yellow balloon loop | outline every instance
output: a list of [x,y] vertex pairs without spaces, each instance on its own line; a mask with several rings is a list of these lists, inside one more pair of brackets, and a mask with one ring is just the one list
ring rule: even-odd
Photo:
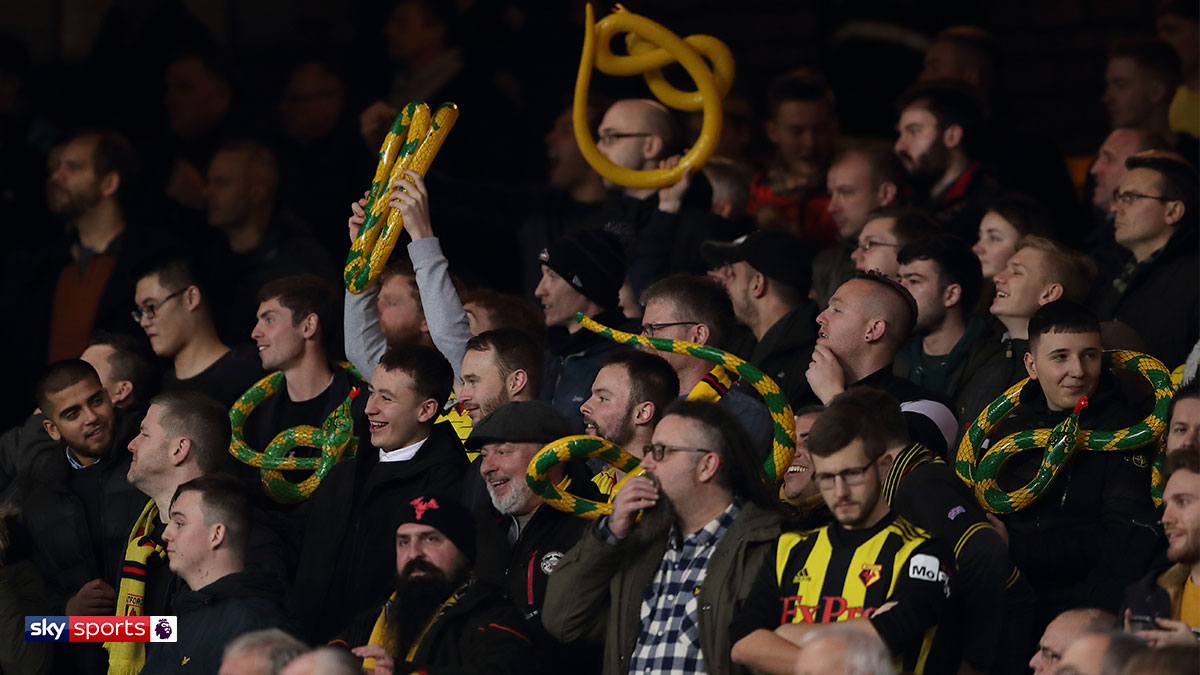
[[[722,122],[722,100],[732,84],[734,73],[734,61],[728,48],[714,37],[701,35],[681,38],[654,21],[627,11],[619,5],[611,14],[595,24],[592,7],[589,3],[586,7],[584,43],[573,101],[573,129],[583,157],[602,176],[620,185],[633,189],[660,188],[678,183],[688,168],[700,168],[712,155],[719,139]],[[587,121],[587,94],[593,68],[614,76],[642,75],[653,93],[665,105],[684,111],[703,110],[702,127],[697,141],[673,168],[640,171],[622,167],[607,159],[597,148]],[[677,61],[695,82],[697,89],[693,92],[686,92],[668,84],[660,68]],[[625,32],[628,55],[616,55],[611,50],[612,37]]]

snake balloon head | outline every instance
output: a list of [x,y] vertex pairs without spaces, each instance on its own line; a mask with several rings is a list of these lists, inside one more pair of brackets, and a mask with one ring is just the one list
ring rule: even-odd
[[[699,169],[715,151],[722,127],[722,100],[729,90],[734,76],[734,61],[728,47],[712,36],[696,35],[681,38],[656,22],[628,11],[618,5],[613,13],[594,24],[592,5],[586,7],[584,42],[573,100],[573,128],[582,156],[600,175],[619,185],[636,189],[665,187],[677,183],[689,168]],[[587,118],[587,96],[593,69],[615,76],[642,75],[651,91],[665,105],[684,111],[703,111],[703,121],[698,139],[674,167],[668,169],[636,170],[623,167],[609,160],[597,149]],[[677,89],[666,81],[661,68],[675,62],[681,64],[696,84],[696,90],[688,92]],[[612,38],[619,33],[626,34],[626,55],[615,55],[611,49]]]

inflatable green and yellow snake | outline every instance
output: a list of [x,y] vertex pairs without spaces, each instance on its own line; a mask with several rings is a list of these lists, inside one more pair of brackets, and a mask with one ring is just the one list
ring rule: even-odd
[[405,178],[404,170],[408,169],[424,176],[458,116],[457,105],[448,102],[441,104],[431,116],[429,108],[424,102],[416,101],[408,104],[394,121],[381,147],[378,163],[369,194],[365,220],[349,252],[344,271],[344,280],[348,291],[355,294],[361,293],[371,285],[381,272],[393,250],[402,228],[402,217],[399,210],[388,207],[388,200],[393,182]]
[[[1019,382],[990,404],[969,427],[959,447],[955,470],[963,481],[975,491],[976,498],[983,507],[994,513],[1012,513],[1030,506],[1054,479],[1076,450],[1103,451],[1126,451],[1161,442],[1166,424],[1166,414],[1173,391],[1170,374],[1159,360],[1145,354],[1131,351],[1105,351],[1106,367],[1121,368],[1140,373],[1151,382],[1155,390],[1155,405],[1147,417],[1131,427],[1114,431],[1078,430],[1078,415],[1086,403],[1086,397],[1064,421],[1052,429],[1035,429],[1018,432],[997,441],[980,457],[979,452],[985,438],[1019,403],[1020,391],[1029,379]],[[996,480],[1002,465],[1020,452],[1033,449],[1045,449],[1039,471],[1028,484],[1010,492],[999,489]],[[1161,503],[1163,486],[1162,469],[1164,453],[1160,443],[1152,463],[1151,496],[1156,505]]]
[[[773,481],[781,480],[791,463],[795,452],[794,428],[795,420],[791,407],[777,384],[758,369],[735,356],[719,349],[679,340],[645,337],[609,328],[577,312],[574,319],[585,328],[617,342],[697,357],[736,372],[759,392],[771,414],[774,431],[772,455],[764,465],[767,476]],[[629,474],[613,490],[614,496],[626,480],[640,472],[639,459],[606,440],[589,436],[576,435],[560,439],[545,446],[531,461],[527,471],[527,482],[531,489],[553,508],[588,518],[594,518],[611,513],[611,505],[578,498],[558,488],[548,477],[549,470],[557,464],[572,458],[596,457]]]
[[[283,430],[274,437],[262,453],[249,447],[244,438],[244,426],[247,419],[259,404],[277,392],[284,380],[284,372],[278,371],[261,379],[236,400],[229,413],[232,430],[230,453],[241,462],[260,469],[263,491],[274,501],[285,504],[297,503],[308,498],[332,468],[343,458],[354,456],[358,447],[351,412],[351,405],[359,390],[354,387],[349,395],[325,420],[321,428],[304,425]],[[311,475],[299,483],[289,481],[280,473],[284,470],[299,470],[312,471]],[[298,446],[321,450],[318,457],[295,457],[291,450]],[[338,365],[356,378],[362,378],[350,363],[343,362]]]

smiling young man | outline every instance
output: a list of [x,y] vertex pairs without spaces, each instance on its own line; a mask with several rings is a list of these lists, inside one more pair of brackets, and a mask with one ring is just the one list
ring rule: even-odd
[[[1038,629],[1063,610],[1086,605],[1115,609],[1120,604],[1120,591],[1142,575],[1159,545],[1152,525],[1157,519],[1150,497],[1152,447],[1120,451],[1076,450],[1036,501],[1020,510],[1001,516],[1009,532],[1012,561],[1026,575],[1040,600],[1035,625]],[[1089,400],[1079,417],[1080,429],[1107,430],[1126,428],[1142,419],[1150,407],[1149,397],[1141,392],[1124,390],[1117,377],[1104,366],[1099,323],[1090,311],[1076,303],[1060,299],[1042,306],[1029,320],[1030,348],[1023,361],[1031,381],[1021,389],[1019,405],[983,441],[985,451],[994,442],[1016,432],[1053,428],[1070,414],[1084,395]],[[1030,482],[1043,461],[1043,448],[1020,452],[1002,467],[996,480],[1001,490],[1014,490]]]
[[936,640],[948,611],[954,565],[948,546],[893,512],[884,494],[883,479],[891,468],[893,457],[887,454],[885,431],[868,413],[854,405],[834,404],[818,417],[809,431],[808,444],[813,464],[813,477],[836,522],[815,530],[783,533],[762,565],[745,604],[729,627],[733,661],[753,669],[775,673],[792,672],[803,637],[823,624],[837,622],[882,639],[892,654],[903,657],[906,672],[951,672],[959,657],[949,640]]
[[[310,640],[327,640],[351,622],[357,614],[381,601],[387,593],[388,562],[385,550],[391,540],[390,521],[378,515],[391,513],[416,495],[431,490],[458,495],[467,465],[465,453],[450,423],[434,423],[449,396],[454,376],[449,364],[434,347],[412,346],[387,350],[373,374],[365,410],[370,438],[361,440],[357,455],[336,465],[310,499],[311,509],[298,564],[292,604]],[[330,575],[330,569],[356,570],[354,574]]]
[[[302,425],[320,428],[331,413],[346,400],[353,390],[359,390],[351,406],[355,432],[365,431],[366,383],[330,362],[328,339],[340,333],[336,324],[339,296],[338,289],[325,279],[312,275],[297,275],[268,282],[259,293],[258,320],[250,336],[256,343],[263,370],[268,372],[283,371],[283,386],[258,406],[246,421],[244,434],[249,447],[262,452],[279,432]],[[311,475],[306,472],[285,472],[284,478],[302,480]],[[316,456],[320,451],[297,447],[297,456]]]
[[[124,479],[130,459],[120,446],[136,431],[136,423],[114,409],[93,367],[81,360],[67,360],[50,365],[43,374],[34,391],[43,415],[33,415],[25,426],[6,433],[1,442],[5,466],[0,469],[0,489],[21,506],[24,523],[33,543],[33,559],[42,573],[50,609],[62,615],[112,614],[121,553],[125,545],[127,520],[133,520],[145,502],[144,497]],[[102,650],[74,645],[57,658],[79,672],[96,672],[104,661]]]
[[176,673],[183,667],[212,672],[219,668],[225,644],[245,632],[281,626],[284,622],[280,601],[283,590],[283,582],[269,574],[245,566],[245,556],[251,525],[250,504],[241,484],[231,476],[210,475],[189,480],[178,487],[170,504],[168,522],[162,534],[170,570],[186,582],[189,590],[172,599],[171,610],[178,620],[176,641],[151,643],[146,650],[146,662],[141,673]]

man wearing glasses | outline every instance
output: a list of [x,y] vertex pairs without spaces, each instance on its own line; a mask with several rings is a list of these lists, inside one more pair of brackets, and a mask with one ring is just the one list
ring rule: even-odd
[[1102,320],[1117,320],[1129,325],[1138,332],[1150,354],[1160,359],[1170,368],[1180,365],[1200,336],[1200,257],[1197,234],[1198,180],[1196,171],[1177,155],[1149,150],[1126,159],[1127,173],[1114,193],[1110,209],[1115,216],[1113,224],[1116,243],[1131,255],[1131,260],[1111,278],[1098,285],[1094,308]]
[[587,529],[579,543],[566,553],[549,581],[542,621],[550,634],[562,641],[604,642],[604,674],[655,672],[660,673],[741,672],[730,663],[729,624],[751,585],[753,574],[779,534],[778,516],[771,510],[774,495],[770,495],[741,425],[724,408],[705,401],[683,401],[673,404],[655,430],[652,444],[641,448],[643,475],[633,478],[615,496],[612,513]]
[[172,360],[172,368],[164,377],[162,391],[192,389],[207,394],[227,408],[264,374],[255,348],[246,343],[231,349],[220,341],[206,295],[201,289],[194,267],[182,258],[161,263],[137,281],[132,319],[144,329],[155,355]]
[[833,405],[813,423],[808,436],[814,479],[837,522],[816,530],[783,533],[762,565],[746,602],[729,627],[733,661],[754,669],[774,673],[792,673],[799,652],[798,643],[821,624],[837,622],[881,639],[893,655],[903,656],[905,672],[955,672],[959,657],[954,640],[938,639],[949,604],[954,563],[948,546],[892,512],[883,494],[883,480],[892,465],[883,430],[873,417],[854,405]]
[[[653,338],[675,339],[732,351],[732,334],[735,319],[732,304],[721,284],[710,278],[686,275],[672,275],[653,284],[640,297],[645,309],[642,326],[642,335]],[[739,420],[749,434],[759,457],[765,460],[770,450],[773,429],[769,411],[761,401],[735,388],[737,375],[694,356],[669,352],[658,352],[674,369],[679,380],[679,397],[717,402]]]

